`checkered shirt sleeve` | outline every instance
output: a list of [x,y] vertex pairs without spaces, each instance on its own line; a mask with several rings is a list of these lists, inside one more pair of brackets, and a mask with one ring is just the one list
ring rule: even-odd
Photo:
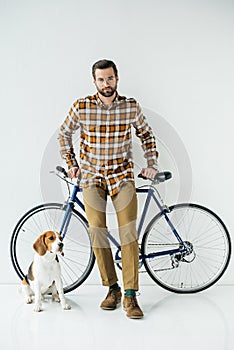
[[136,130],[136,136],[140,139],[142,144],[142,148],[144,152],[144,156],[147,160],[147,167],[153,167],[157,170],[157,163],[158,153],[156,149],[156,143],[155,138],[153,134],[152,129],[148,124],[145,117],[142,112],[142,110],[139,104],[137,102],[137,110],[136,117],[132,124]]
[[79,116],[77,108],[78,108],[78,101],[76,101],[72,106],[70,109],[69,113],[64,122],[60,128],[59,138],[60,146],[60,152],[62,157],[66,162],[69,168],[73,167],[78,165],[74,151],[72,139],[72,135],[78,130],[79,126]]

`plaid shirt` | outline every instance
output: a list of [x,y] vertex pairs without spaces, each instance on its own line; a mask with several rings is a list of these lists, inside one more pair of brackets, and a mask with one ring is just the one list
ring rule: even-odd
[[132,147],[131,126],[136,129],[136,134],[141,140],[144,155],[147,160],[147,166],[157,168],[157,158],[156,143],[151,128],[147,123],[139,105],[135,99],[117,95],[115,99],[110,107],[105,106],[100,99],[98,94],[76,100],[71,108],[67,117],[61,126],[59,136],[61,157],[66,160],[68,167],[78,166],[72,143],[72,136],[80,127],[80,164],[82,176],[81,185],[88,186],[91,184],[101,185],[103,180],[105,180],[110,196],[118,193],[120,185],[123,181],[134,180]]

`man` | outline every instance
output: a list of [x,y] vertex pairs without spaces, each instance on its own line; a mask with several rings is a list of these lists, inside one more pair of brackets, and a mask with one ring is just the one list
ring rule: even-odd
[[[109,287],[108,294],[99,307],[105,310],[114,310],[121,301],[122,294],[119,286],[110,245],[107,237],[106,218],[107,195],[111,197],[117,216],[121,247],[122,273],[125,293],[123,303],[127,316],[131,318],[143,318],[143,313],[138,304],[136,297],[136,292],[139,288],[138,281],[138,271],[139,253],[136,226],[137,210],[137,200],[134,182],[131,127],[135,128],[136,134],[141,140],[144,153],[147,163],[147,167],[141,171],[142,175],[148,178],[154,178],[157,173],[157,153],[155,140],[151,128],[147,123],[139,105],[135,99],[121,96],[117,93],[118,75],[116,65],[111,60],[100,60],[93,65],[92,72],[94,81],[97,91],[95,95],[78,99],[72,106],[66,119],[60,129],[59,138],[62,158],[66,160],[68,167],[68,174],[70,178],[76,178],[81,172],[82,178],[81,183],[84,201],[94,253],[97,261],[103,285]],[[78,164],[73,148],[72,135],[80,127],[80,164]]]

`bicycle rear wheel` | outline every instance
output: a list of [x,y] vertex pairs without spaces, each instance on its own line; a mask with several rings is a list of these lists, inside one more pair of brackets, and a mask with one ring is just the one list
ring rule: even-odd
[[[231,252],[231,240],[227,228],[219,217],[212,211],[202,206],[195,204],[187,203],[170,206],[168,216],[182,239],[190,249],[187,255],[180,253],[172,255],[164,255],[156,257],[146,258],[144,262],[146,270],[153,280],[162,287],[170,291],[178,293],[193,293],[198,292],[210,287],[219,280],[225,271],[230,260]],[[157,253],[167,250],[180,248],[178,241],[172,232],[162,213],[158,213],[152,220],[145,231],[142,242],[142,254],[145,256],[152,253]]]
[[[32,261],[35,253],[32,246],[39,235],[48,230],[54,230],[59,232],[66,208],[65,205],[57,203],[48,203],[37,206],[26,213],[18,222],[13,232],[10,244],[10,253],[12,262],[15,270],[19,277],[23,279],[28,270],[28,268]],[[61,266],[64,292],[70,292],[82,284],[89,275],[93,267],[95,260],[88,231],[87,221],[80,213],[73,209],[70,222],[68,228],[67,233],[63,241],[64,245],[64,256],[59,255],[59,261]]]

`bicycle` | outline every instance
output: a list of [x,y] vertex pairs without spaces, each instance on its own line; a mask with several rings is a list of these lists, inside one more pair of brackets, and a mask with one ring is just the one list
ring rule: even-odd
[[[165,205],[156,186],[172,177],[171,172],[160,172],[150,184],[141,186],[136,189],[137,193],[143,193],[147,195],[138,226],[139,250],[139,271],[144,266],[147,273],[160,286],[172,292],[181,293],[194,293],[207,289],[218,281],[226,270],[230,260],[231,252],[231,241],[229,233],[223,221],[211,210],[198,204],[188,203],[177,204],[170,206]],[[68,200],[64,203],[47,203],[39,205],[31,209],[18,221],[12,235],[10,245],[10,253],[13,266],[20,279],[24,279],[24,274],[33,256],[32,244],[40,233],[49,230],[55,230],[61,233],[64,244],[64,256],[59,257],[61,266],[65,293],[69,292],[80,286],[88,277],[94,266],[95,260],[88,231],[88,223],[81,209],[85,213],[84,205],[77,195],[81,192],[79,181],[75,184],[68,179],[66,171],[61,167],[56,167],[57,172],[53,172],[61,179],[66,182],[68,190]],[[148,224],[143,234],[141,234],[150,203],[153,198],[159,211]],[[116,248],[115,262],[121,270],[121,247],[119,242],[108,232],[109,239]],[[75,208],[75,204],[79,207],[79,211]],[[71,184],[74,188],[71,194]]]

